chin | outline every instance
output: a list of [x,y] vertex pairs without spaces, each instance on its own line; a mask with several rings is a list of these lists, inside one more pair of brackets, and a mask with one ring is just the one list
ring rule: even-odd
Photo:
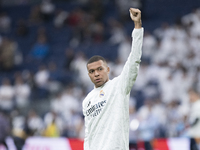
[[101,85],[95,85],[96,88],[101,87]]
[[104,84],[97,84],[94,86],[99,87],[100,87]]

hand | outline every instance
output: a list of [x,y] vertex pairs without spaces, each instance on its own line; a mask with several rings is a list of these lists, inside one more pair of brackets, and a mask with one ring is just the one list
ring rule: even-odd
[[139,9],[131,8],[130,8],[129,12],[130,10],[130,16],[133,21],[134,21],[135,27],[136,28],[138,29],[141,28],[142,24],[141,17],[141,11]]

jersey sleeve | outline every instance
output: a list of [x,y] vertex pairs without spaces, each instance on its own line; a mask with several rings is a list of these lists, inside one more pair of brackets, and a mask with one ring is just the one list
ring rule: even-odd
[[85,131],[84,144],[84,150],[89,150],[88,136],[88,128],[85,124]]
[[140,29],[134,29],[132,33],[132,44],[131,51],[123,69],[120,75],[120,79],[122,92],[126,94],[126,95],[129,94],[134,83],[138,74],[140,62],[141,62],[142,48],[143,41],[143,37],[144,29],[142,28]]
[[86,119],[87,119],[86,116],[86,109],[84,101],[83,101],[82,105],[84,118],[85,122],[85,131],[84,144],[84,150],[88,150],[89,149],[88,142],[88,127]]

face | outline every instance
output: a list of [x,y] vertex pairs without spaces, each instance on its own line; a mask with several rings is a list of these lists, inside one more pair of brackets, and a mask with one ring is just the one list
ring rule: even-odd
[[94,62],[87,65],[88,73],[89,76],[91,80],[94,84],[96,88],[101,86],[109,80],[109,72],[110,70],[106,63],[105,63],[101,60]]

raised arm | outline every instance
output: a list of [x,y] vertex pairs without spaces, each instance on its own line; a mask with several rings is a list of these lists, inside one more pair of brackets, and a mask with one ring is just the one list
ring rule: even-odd
[[134,21],[135,27],[132,33],[132,43],[131,52],[127,60],[120,76],[121,84],[121,88],[124,94],[129,94],[135,81],[138,74],[140,62],[141,62],[142,49],[143,39],[143,31],[141,17],[141,11],[138,9],[130,8],[130,16],[133,21]]

